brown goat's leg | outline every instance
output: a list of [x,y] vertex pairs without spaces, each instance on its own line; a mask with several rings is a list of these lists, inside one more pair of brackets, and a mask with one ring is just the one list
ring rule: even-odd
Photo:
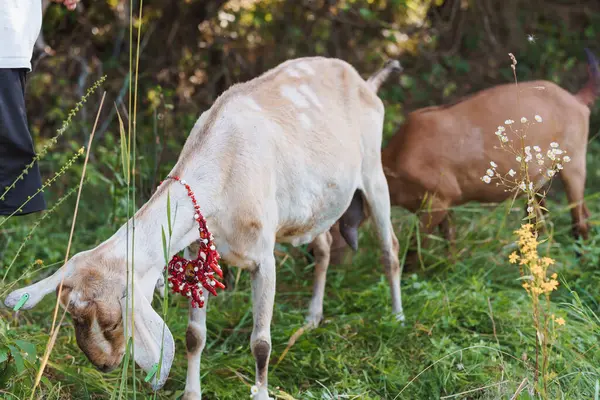
[[[587,219],[589,215],[589,211],[584,202],[584,188],[586,175],[585,170],[585,159],[575,161],[570,165],[567,165],[563,171],[561,171],[561,175],[565,189],[568,201],[571,206],[571,212],[573,227],[573,234],[575,238],[581,237],[586,241],[588,238],[588,233],[590,228]],[[576,161],[579,163],[575,164]]]
[[450,247],[454,246],[454,243],[456,239],[456,230],[454,225],[452,222],[452,214],[449,210],[446,215],[443,219],[439,225],[440,230],[444,238],[448,243]]
[[[428,235],[432,233],[435,229],[437,227],[445,223],[448,213],[445,207],[436,205],[435,207],[436,211],[424,211],[420,218],[420,234],[419,238],[420,244],[420,248],[425,248],[428,241]],[[415,237],[411,242],[411,247],[407,252],[406,260],[404,270],[408,272],[415,272],[420,261],[417,239]],[[442,225],[440,229],[444,229]]]
[[309,308],[309,312],[307,318],[307,326],[313,328],[318,326],[322,318],[323,312],[323,303],[327,271],[330,261],[330,255],[332,240],[332,234],[328,231],[317,236],[309,246],[313,252],[315,259],[313,289],[313,293]]
[[456,240],[456,229],[453,223],[452,218],[453,215],[451,211],[448,211],[446,215],[442,221],[439,225],[439,228],[443,236],[447,243],[447,249],[454,263],[454,256],[456,252],[455,244]]
[[591,214],[585,202],[582,201],[583,211],[584,216],[587,221],[590,218]]

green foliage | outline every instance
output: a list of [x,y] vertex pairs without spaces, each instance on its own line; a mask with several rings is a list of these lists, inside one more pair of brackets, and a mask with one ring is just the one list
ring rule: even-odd
[[[550,1],[541,8],[534,2],[489,2],[437,0],[362,0],[301,2],[289,0],[251,2],[190,0],[183,2],[157,0],[145,5],[140,70],[137,158],[129,161],[124,129],[130,121],[122,106],[129,81],[126,30],[128,10],[120,11],[118,0],[88,2],[82,15],[76,16],[53,4],[48,8],[43,33],[58,55],[42,59],[28,81],[28,113],[37,148],[53,147],[40,164],[44,177],[51,177],[85,141],[94,117],[85,104],[56,144],[51,139],[91,80],[107,75],[105,86],[117,109],[105,110],[87,171],[72,253],[92,248],[113,234],[131,212],[129,176],[141,194],[135,201],[141,206],[171,167],[197,118],[230,85],[253,77],[287,59],[307,55],[336,56],[351,62],[365,78],[388,58],[399,58],[406,72],[386,83],[379,93],[386,106],[384,145],[411,111],[424,106],[449,103],[471,92],[513,80],[507,53],[511,50],[518,58],[520,79],[549,79],[574,92],[587,79],[582,47],[596,50],[600,28],[600,5],[564,7]],[[320,327],[303,335],[280,363],[276,363],[292,333],[302,325],[312,286],[312,267],[304,249],[284,247],[286,254],[278,256],[278,290],[272,329],[273,349],[269,384],[275,395],[287,393],[295,398],[428,399],[470,391],[467,396],[484,399],[510,398],[524,378],[531,380],[535,347],[525,293],[520,289],[517,270],[505,266],[504,260],[512,250],[512,230],[518,226],[521,211],[507,215],[505,205],[497,208],[469,205],[455,209],[459,235],[456,254],[448,254],[442,238],[423,251],[423,271],[405,276],[402,285],[407,324],[403,328],[391,317],[388,288],[380,266],[374,231],[362,229],[359,251],[348,264],[329,268],[324,320]],[[556,398],[598,398],[600,319],[598,253],[599,231],[585,244],[570,238],[570,216],[562,195],[551,194],[553,240],[545,245],[556,255],[561,286],[552,298],[557,313],[566,313],[567,322],[552,360],[556,375],[549,389]],[[203,395],[209,399],[246,398],[253,382],[254,362],[248,345],[252,325],[249,274],[242,271],[238,287],[212,300],[208,313],[208,342],[202,358]],[[0,273],[20,285],[34,282],[57,267],[64,256],[74,201],[66,197],[79,180],[81,166],[76,164],[46,192],[50,205],[65,201],[46,221],[34,216],[15,217],[0,228]],[[29,394],[39,362],[36,351],[47,343],[48,316],[54,303],[51,295],[35,309],[17,314],[0,308],[0,393],[20,398]],[[77,346],[71,324],[62,327],[40,388],[44,399],[102,399],[119,394],[132,397],[126,370],[103,374],[92,367]],[[186,365],[184,336],[187,322],[186,302],[175,295],[162,300],[178,351],[167,386],[155,395],[161,399],[174,399],[182,393]],[[592,113],[588,166],[587,200],[597,226],[600,167],[596,137],[600,129],[600,114],[596,105]],[[396,209],[395,224],[403,253],[414,228],[414,217]],[[153,396],[140,373],[136,378],[140,398]],[[51,264],[35,270],[25,268],[39,258]],[[168,232],[163,232],[163,246],[168,246]],[[584,254],[576,259],[574,249]],[[525,390],[520,398],[530,398]]]

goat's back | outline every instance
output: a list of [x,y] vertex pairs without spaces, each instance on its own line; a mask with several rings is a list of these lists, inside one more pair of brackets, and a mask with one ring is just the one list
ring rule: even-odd
[[[505,173],[510,169],[519,170],[514,155],[499,149],[500,141],[494,133],[500,126],[504,126],[515,146],[520,147],[513,129],[526,129],[526,145],[537,145],[546,150],[551,142],[558,142],[563,149],[567,150],[571,158],[585,157],[590,110],[572,94],[552,82],[546,81],[532,81],[523,83],[500,85],[477,93],[453,105],[427,108],[410,113],[405,123],[391,140],[382,157],[385,168],[388,172],[392,201],[411,209],[418,208],[418,199],[424,192],[437,193],[454,205],[473,200],[488,202],[501,201],[509,195],[503,188],[490,185],[484,188],[481,178],[492,161],[499,165],[499,170]],[[541,178],[544,172],[535,167],[532,171],[536,178]],[[402,195],[401,191],[414,191],[415,195]],[[535,121],[535,115],[542,116],[542,124]],[[519,121],[525,116],[528,121],[525,125]],[[508,125],[504,122],[510,119],[515,123]]]
[[[326,231],[341,215],[348,205],[355,191],[364,187],[363,171],[381,165],[380,156],[384,106],[374,91],[348,63],[335,59],[312,57],[288,61],[250,81],[235,85],[221,95],[210,109],[200,117],[183,150],[180,160],[191,154],[205,160],[207,165],[212,165],[211,182],[207,186],[213,189],[213,198],[240,199],[236,202],[226,201],[231,207],[215,218],[221,220],[219,225],[225,230],[235,227],[237,233],[253,230],[238,226],[241,219],[248,220],[247,227],[270,227],[266,231],[276,230],[278,241],[289,241],[295,244],[309,242],[316,234]],[[217,232],[214,237],[225,236],[233,232]],[[216,205],[211,209],[221,213]]]

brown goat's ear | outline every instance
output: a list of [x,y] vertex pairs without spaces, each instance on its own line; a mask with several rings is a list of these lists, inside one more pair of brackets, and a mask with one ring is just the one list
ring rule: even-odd
[[28,296],[24,304],[22,304],[21,309],[31,309],[36,305],[48,294],[56,290],[62,280],[68,278],[73,274],[74,266],[73,262],[69,261],[52,275],[34,284],[14,291],[9,294],[3,303],[8,307],[13,308],[26,296]]
[[[127,341],[131,335],[131,321],[133,316],[135,329],[134,336],[134,356],[136,364],[146,372],[157,371],[151,381],[154,390],[161,388],[167,380],[174,357],[175,347],[173,336],[164,321],[152,307],[149,301],[136,286],[133,297],[134,303],[132,312],[132,298],[124,297],[119,301],[121,302],[122,314],[127,327]],[[156,369],[160,362],[160,376]]]

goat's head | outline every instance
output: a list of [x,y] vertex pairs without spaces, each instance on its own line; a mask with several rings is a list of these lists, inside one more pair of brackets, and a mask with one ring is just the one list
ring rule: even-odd
[[[160,375],[156,374],[152,384],[155,389],[162,387],[168,376],[174,354],[174,341],[171,333],[163,320],[151,306],[150,302],[153,290],[144,290],[148,280],[135,276],[134,291],[127,284],[125,274],[126,268],[124,261],[101,256],[96,251],[92,250],[75,256],[51,276],[32,285],[12,292],[5,300],[6,307],[14,307],[26,293],[30,296],[22,308],[27,309],[34,307],[44,296],[53,291],[59,292],[61,279],[63,283],[59,299],[61,306],[71,314],[74,325],[77,344],[91,362],[99,369],[104,372],[112,370],[120,364],[126,350],[126,342],[132,335],[131,328],[133,319],[134,331],[134,355],[136,363],[144,370],[148,372],[161,361]],[[133,292],[133,296],[125,295]]]

